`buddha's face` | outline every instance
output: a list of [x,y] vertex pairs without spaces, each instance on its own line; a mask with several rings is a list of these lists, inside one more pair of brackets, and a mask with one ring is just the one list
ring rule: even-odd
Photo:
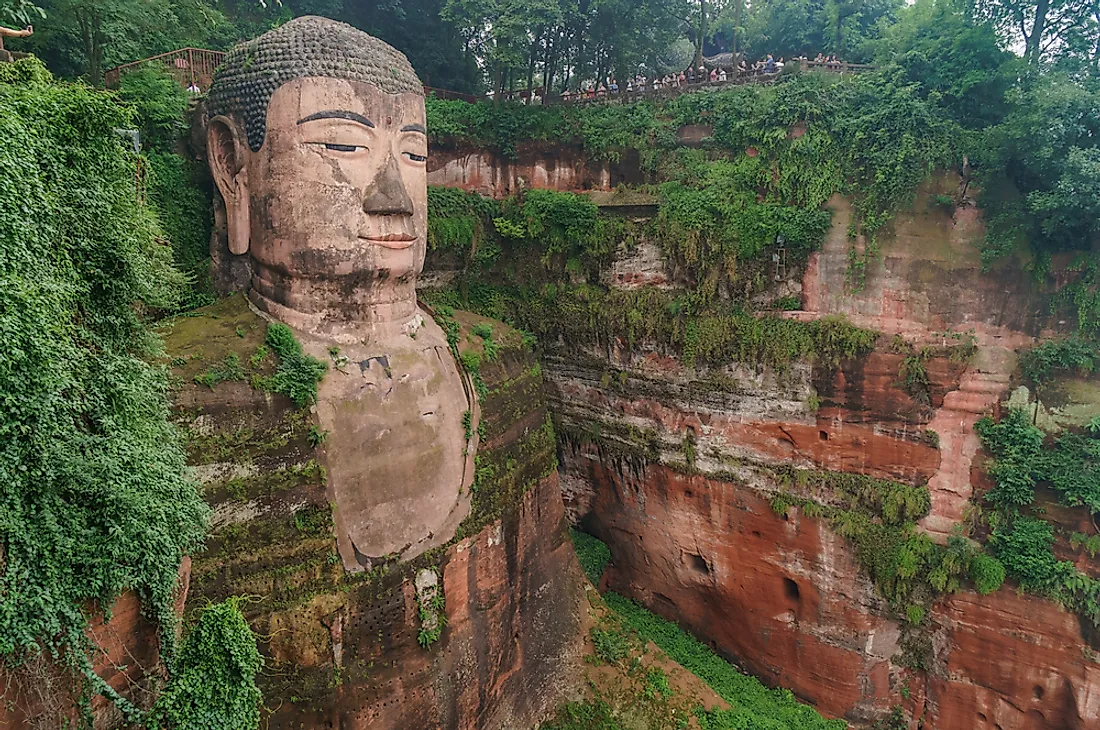
[[352,289],[414,279],[422,269],[426,248],[427,210],[426,168],[427,144],[424,100],[416,94],[389,95],[366,83],[314,77],[293,80],[276,89],[269,102],[264,143],[259,152],[248,151],[247,176],[251,257],[262,267],[292,279],[343,281]]

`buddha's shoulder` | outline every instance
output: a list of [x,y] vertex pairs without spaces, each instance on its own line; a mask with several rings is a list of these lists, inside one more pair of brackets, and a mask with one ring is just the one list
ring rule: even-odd
[[[269,322],[254,311],[243,294],[235,294],[202,308],[168,319],[159,326],[175,387],[176,403],[181,406],[212,405],[217,400],[218,409],[253,401],[270,403],[270,388],[265,388],[280,364],[279,352],[268,332]],[[424,310],[432,328],[438,327],[449,351],[473,380],[485,422],[507,429],[515,422],[545,419],[545,403],[542,372],[537,359],[534,338],[499,321],[443,306]]]

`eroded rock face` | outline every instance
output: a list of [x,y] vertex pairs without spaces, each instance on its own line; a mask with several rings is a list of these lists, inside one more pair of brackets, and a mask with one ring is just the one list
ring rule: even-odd
[[610,190],[621,184],[637,184],[644,181],[637,154],[628,150],[618,162],[588,160],[580,147],[533,145],[519,145],[514,158],[496,152],[433,140],[431,156],[428,165],[428,184],[460,188],[490,197],[502,198],[524,189],[539,188],[577,192],[593,190]]
[[[902,630],[859,567],[852,546],[821,521],[791,509],[786,520],[770,510],[770,496],[787,487],[782,471],[790,467],[862,474],[930,487],[931,511],[919,527],[942,541],[963,518],[974,494],[985,488],[975,422],[1008,397],[1018,351],[1049,325],[1041,298],[1012,270],[983,275],[974,241],[982,226],[974,208],[964,205],[952,213],[927,204],[929,194],[954,191],[955,180],[945,177],[930,181],[912,214],[899,217],[895,237],[883,242],[882,260],[869,265],[865,289],[853,294],[847,282],[849,206],[835,198],[833,228],[822,250],[812,255],[803,278],[803,310],[788,315],[808,320],[838,314],[887,334],[869,355],[831,367],[794,364],[783,373],[745,367],[689,370],[675,359],[643,347],[553,353],[546,361],[563,430],[562,481],[569,515],[609,543],[614,556],[607,583],[688,629],[772,684],[788,687],[824,712],[865,726],[897,703],[935,730],[1066,728],[1100,727],[1098,656],[1076,618],[1048,600],[1017,595],[1010,585],[987,597],[964,591],[931,606],[932,644],[928,673],[915,673],[899,665]],[[924,361],[929,386],[919,399],[904,389],[899,373],[903,358],[890,341],[897,334],[917,349],[972,342],[975,354],[966,361],[937,356]],[[1060,413],[1095,412],[1092,385],[1074,381],[1050,389]],[[1049,506],[1047,514],[1068,531],[1090,529],[1078,512]],[[1059,558],[1083,561],[1060,545]],[[827,489],[812,497],[828,504]]]
[[793,509],[786,520],[775,515],[768,498],[758,490],[730,482],[685,475],[660,465],[649,465],[638,472],[604,463],[594,451],[581,450],[568,458],[571,468],[586,468],[585,477],[596,489],[590,517],[581,523],[610,544],[614,556],[607,577],[610,589],[635,597],[657,613],[680,624],[769,684],[789,688],[825,714],[858,720],[872,718],[900,700],[895,686],[900,671],[889,660],[898,651],[899,627],[889,619],[845,540],[818,520],[805,518]]
[[[567,532],[555,467],[553,431],[548,426],[541,372],[518,334],[496,322],[493,329],[501,353],[479,369],[487,390],[483,400],[479,474],[469,514],[450,541],[410,561],[377,560],[369,571],[347,572],[339,556],[329,468],[335,450],[355,448],[350,442],[310,439],[323,424],[320,407],[299,409],[289,400],[235,380],[208,387],[194,382],[194,377],[234,354],[247,369],[245,379],[264,373],[250,364],[269,324],[239,295],[175,322],[164,338],[183,385],[175,395],[179,420],[189,434],[189,457],[215,511],[215,527],[205,553],[195,556],[190,607],[239,593],[259,597],[241,605],[260,642],[268,666],[260,681],[271,714],[264,721],[271,728],[318,730],[329,727],[422,729],[531,727],[574,691],[581,644],[582,579]],[[415,580],[426,569],[438,574],[443,598],[429,613],[446,617],[437,639],[425,648],[419,641],[434,628],[422,621]],[[470,327],[487,320],[457,313],[462,347],[471,348]]]
[[931,677],[927,684],[928,716],[932,728],[969,728],[977,730],[1042,730],[1048,728],[1083,730],[1100,725],[1100,664],[1096,653],[1082,640],[1079,619],[1048,601],[1003,589],[987,597],[968,592],[949,597],[936,608],[935,621],[942,627],[946,673]]

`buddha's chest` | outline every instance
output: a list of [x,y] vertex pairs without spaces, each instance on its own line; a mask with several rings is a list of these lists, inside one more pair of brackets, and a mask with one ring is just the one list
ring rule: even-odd
[[428,335],[414,339],[404,336],[387,343],[343,348],[334,358],[336,366],[321,383],[317,407],[318,426],[325,432],[323,452],[328,486],[333,503],[341,555],[348,569],[363,569],[377,559],[395,555],[410,557],[449,539],[468,510],[468,490],[473,458],[469,429],[471,405],[462,376],[445,342]]

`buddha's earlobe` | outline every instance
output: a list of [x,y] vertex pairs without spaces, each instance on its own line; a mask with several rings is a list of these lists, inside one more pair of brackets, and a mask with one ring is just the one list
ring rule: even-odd
[[248,171],[246,163],[246,154],[237,124],[230,117],[218,116],[210,120],[207,133],[207,147],[211,172],[226,207],[229,251],[239,256],[248,252],[250,240],[250,199],[248,185]]

